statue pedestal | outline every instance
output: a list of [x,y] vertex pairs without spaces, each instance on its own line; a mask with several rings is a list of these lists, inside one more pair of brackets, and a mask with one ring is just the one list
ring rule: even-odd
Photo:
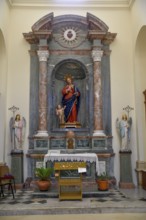
[[15,182],[16,184],[20,184],[23,183],[23,151],[12,151],[11,154],[11,172],[12,174],[15,178]]
[[74,122],[70,123],[72,122],[68,122],[66,123],[62,123],[60,124],[60,128],[81,128],[81,124],[78,122]]
[[122,151],[118,152],[120,153],[120,178],[119,187],[121,188],[125,188],[130,189],[128,188],[133,188],[135,187],[133,183],[132,174],[131,160],[131,156],[132,152],[130,151]]

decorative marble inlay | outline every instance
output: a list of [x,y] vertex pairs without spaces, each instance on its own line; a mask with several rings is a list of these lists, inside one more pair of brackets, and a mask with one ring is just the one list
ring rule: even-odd
[[36,139],[35,142],[35,150],[36,148],[39,149],[45,149],[43,148],[48,149],[48,140],[43,140],[45,139],[39,140]]

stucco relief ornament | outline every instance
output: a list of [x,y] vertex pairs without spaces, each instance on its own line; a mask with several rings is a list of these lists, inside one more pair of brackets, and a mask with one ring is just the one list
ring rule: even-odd
[[64,33],[64,38],[65,40],[70,42],[75,40],[77,36],[77,35],[76,31],[70,28],[70,29],[65,30]]
[[95,48],[97,49],[93,49],[92,52],[92,57],[94,62],[98,61],[99,63],[101,60],[103,55],[103,51],[99,49]]
[[78,29],[78,27],[68,26],[70,27],[64,27],[58,32],[60,33],[55,33],[54,36],[55,40],[62,46],[64,47],[68,47],[73,48],[79,46],[85,39],[85,34],[81,33],[81,30]]

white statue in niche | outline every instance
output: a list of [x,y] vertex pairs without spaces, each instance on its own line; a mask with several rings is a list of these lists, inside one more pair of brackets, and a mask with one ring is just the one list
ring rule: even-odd
[[11,138],[12,150],[23,150],[23,147],[25,135],[26,125],[26,121],[24,117],[22,117],[22,119],[20,114],[16,114],[15,118],[12,117],[10,120],[10,126]]
[[116,124],[116,126],[120,140],[120,150],[123,151],[130,151],[130,139],[131,129],[132,123],[132,119],[131,117],[127,118],[129,117],[125,114],[124,115],[123,113],[122,118],[120,121],[117,117]]

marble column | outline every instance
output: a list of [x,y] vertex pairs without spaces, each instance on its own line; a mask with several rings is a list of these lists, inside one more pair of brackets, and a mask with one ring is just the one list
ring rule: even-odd
[[37,51],[37,52],[39,59],[39,119],[38,130],[36,136],[44,137],[48,136],[47,127],[47,60],[49,56],[49,51],[47,50],[41,50],[43,49]]
[[102,94],[102,89],[101,72],[101,60],[103,55],[103,51],[100,48],[96,47],[92,51],[92,56],[94,64],[94,83],[94,131],[93,136],[105,136],[103,129],[103,111]]

